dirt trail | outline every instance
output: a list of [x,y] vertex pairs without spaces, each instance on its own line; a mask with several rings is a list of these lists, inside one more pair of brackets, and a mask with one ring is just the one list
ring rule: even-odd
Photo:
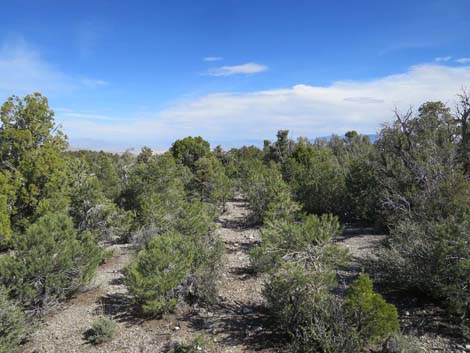
[[[188,342],[202,334],[215,352],[273,352],[260,346],[267,343],[263,338],[267,331],[264,326],[260,309],[262,302],[261,292],[263,284],[263,279],[250,273],[248,252],[259,240],[259,230],[246,226],[246,218],[249,213],[242,199],[236,199],[227,204],[227,210],[219,219],[220,226],[217,231],[225,245],[224,266],[219,285],[219,304],[210,309],[201,308],[197,306],[183,308],[173,315],[168,315],[159,320],[139,320],[132,316],[132,309],[126,288],[122,283],[122,270],[134,256],[132,249],[129,245],[115,245],[111,247],[114,252],[113,258],[99,268],[93,282],[81,293],[50,315],[42,320],[28,342],[23,348],[23,353],[58,353],[107,352],[124,353],[165,352],[173,342]],[[88,345],[84,335],[101,313],[118,322],[118,332],[113,341],[97,346]]]

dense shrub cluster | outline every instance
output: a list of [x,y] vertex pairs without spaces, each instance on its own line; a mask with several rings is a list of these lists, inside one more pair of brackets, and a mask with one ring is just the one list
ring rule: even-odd
[[[375,141],[354,131],[327,139],[289,139],[289,130],[279,130],[275,142],[265,141],[262,149],[252,146],[225,151],[219,146],[213,151],[203,137],[189,137],[176,141],[167,153],[156,155],[146,146],[137,157],[129,152],[121,154],[87,151],[66,151],[67,139],[54,122],[54,114],[41,94],[9,98],[0,108],[0,250],[12,250],[0,258],[0,352],[9,351],[23,336],[23,314],[40,313],[58,301],[68,297],[92,277],[103,256],[100,246],[110,241],[131,241],[139,253],[126,270],[125,284],[144,315],[156,315],[173,310],[181,298],[214,304],[217,296],[216,284],[221,265],[222,245],[216,234],[214,221],[236,189],[243,194],[255,222],[263,224],[261,244],[250,253],[252,268],[266,273],[267,281],[264,293],[270,314],[277,330],[289,338],[294,352],[358,352],[366,346],[385,346],[390,351],[408,345],[398,333],[396,310],[374,291],[371,280],[364,273],[349,289],[344,297],[336,295],[336,267],[347,259],[346,253],[334,244],[334,239],[341,231],[340,223],[381,227],[387,237],[374,264],[375,278],[383,284],[409,293],[425,295],[441,305],[468,330],[470,317],[470,95],[463,91],[454,112],[441,102],[426,102],[417,112],[397,113],[395,121],[383,128]],[[112,326],[102,320],[96,325],[97,340],[108,337]],[[187,346],[180,349],[191,351],[195,347]]]
[[292,350],[299,353],[310,352],[359,352],[368,345],[381,344],[398,330],[398,318],[396,309],[391,305],[386,303],[381,296],[373,291],[370,279],[364,274],[351,286],[345,299],[336,296],[333,291],[336,287],[336,266],[345,262],[348,253],[333,243],[334,238],[341,230],[338,219],[330,215],[317,216],[309,215],[297,220],[286,220],[268,221],[262,231],[262,241],[259,247],[253,249],[250,255],[254,268],[268,273],[268,279],[263,293],[265,297],[273,328],[282,335],[289,338]]
[[26,332],[26,325],[23,313],[19,307],[17,307],[13,301],[9,299],[7,291],[4,287],[0,287],[0,353],[10,353],[15,352],[23,336]]
[[11,256],[1,257],[0,262],[0,283],[8,288],[12,297],[21,302],[29,312],[39,312],[58,300],[66,298],[81,286],[92,278],[94,272],[101,260],[101,251],[95,244],[89,233],[78,233],[73,227],[72,219],[63,213],[51,213],[43,216],[35,223],[29,226],[23,235],[15,238],[15,253]]

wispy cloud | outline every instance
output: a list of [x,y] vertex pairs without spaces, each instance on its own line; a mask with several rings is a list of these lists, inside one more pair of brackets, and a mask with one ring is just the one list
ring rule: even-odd
[[73,119],[85,119],[89,120],[110,121],[114,121],[117,119],[114,117],[104,115],[94,114],[90,114],[74,112],[70,110],[66,109],[56,109],[56,112],[58,112],[57,116],[60,118]]
[[261,72],[268,70],[268,66],[250,62],[252,63],[247,63],[239,65],[231,66],[224,66],[216,68],[213,68],[208,71],[208,75],[213,76],[229,76],[241,74],[247,75],[249,74],[253,74]]
[[22,94],[40,90],[46,93],[70,90],[76,85],[70,77],[52,65],[46,62],[40,54],[39,51],[34,48],[21,37],[7,39],[0,47],[0,91],[1,95]]
[[412,106],[416,108],[427,100],[441,100],[451,105],[462,86],[470,85],[470,66],[453,67],[439,64],[424,64],[411,67],[406,72],[366,81],[339,81],[326,86],[316,86],[305,84],[299,84],[289,88],[258,91],[246,93],[216,93],[180,101],[167,109],[152,113],[138,114],[117,120],[112,123],[89,119],[77,119],[63,122],[64,128],[70,137],[73,146],[74,138],[92,138],[112,142],[120,141],[122,147],[138,147],[144,144],[159,148],[168,147],[173,140],[189,135],[200,135],[212,141],[228,145],[233,141],[251,141],[272,138],[278,129],[285,128],[290,129],[297,136],[301,135],[311,137],[328,135],[332,133],[342,133],[354,129],[364,133],[375,133],[382,123],[392,120],[394,107],[405,110]]
[[88,87],[94,88],[96,87],[100,87],[108,85],[108,82],[104,80],[97,79],[83,78],[81,81],[82,84]]
[[469,64],[470,62],[470,58],[459,58],[454,61],[461,64]]
[[204,56],[203,61],[208,62],[213,62],[223,60],[223,57],[217,56],[207,56],[209,57],[205,57]]
[[0,98],[4,98],[12,94],[24,94],[39,91],[46,95],[50,95],[59,93],[62,94],[80,89],[95,88],[107,85],[106,81],[99,79],[90,78],[66,73],[46,60],[37,49],[23,38],[18,36],[4,41],[0,47]]
[[452,58],[452,56],[446,56],[444,57],[436,57],[434,60],[434,61],[439,62],[447,62],[451,60]]

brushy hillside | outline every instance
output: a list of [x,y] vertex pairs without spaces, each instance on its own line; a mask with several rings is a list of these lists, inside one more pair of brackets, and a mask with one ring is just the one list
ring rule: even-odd
[[155,154],[146,146],[138,155],[85,151],[67,151],[67,138],[56,125],[46,98],[38,93],[6,100],[0,111],[0,335],[0,352],[123,352],[323,352],[328,353],[465,351],[470,337],[470,96],[463,90],[454,112],[441,102],[425,102],[417,112],[397,113],[394,122],[382,128],[375,141],[354,131],[327,139],[291,141],[288,130],[279,130],[275,142],[265,141],[262,149],[250,145],[225,151],[219,145],[213,149],[202,137],[189,137],[175,141],[168,153]]

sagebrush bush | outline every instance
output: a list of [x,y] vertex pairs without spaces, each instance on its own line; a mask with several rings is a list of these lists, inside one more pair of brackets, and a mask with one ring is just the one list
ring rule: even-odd
[[92,344],[96,345],[111,341],[114,337],[116,333],[117,329],[117,324],[112,320],[105,317],[101,317],[94,321],[90,330],[86,334],[88,342],[92,343]]
[[386,302],[379,293],[374,292],[372,282],[367,274],[360,274],[359,278],[348,288],[346,296],[345,308],[350,318],[352,324],[357,330],[361,338],[365,343],[370,344],[378,342],[382,342],[398,332],[399,327],[397,310],[395,306]]
[[445,304],[450,313],[468,324],[470,316],[470,247],[470,216],[465,216],[461,218],[452,218],[429,222],[402,221],[392,230],[385,248],[380,251],[376,265],[379,274],[378,278],[386,285],[399,289],[415,292],[419,292],[440,302]]
[[[271,216],[276,215],[276,212],[283,214],[285,209],[289,210],[291,209],[295,211],[298,207],[291,199],[291,194],[288,186],[284,181],[279,167],[273,164],[268,166],[257,160],[251,160],[245,162],[243,166],[242,181],[241,188],[247,200],[249,208],[252,210],[252,217],[255,222],[263,222],[267,216],[268,210],[271,214]],[[289,212],[287,215],[290,216]]]
[[335,274],[330,271],[325,272],[305,271],[304,265],[294,264],[284,264],[276,273],[272,274],[265,287],[263,294],[266,299],[269,316],[275,330],[290,340],[291,349],[295,352],[302,353],[357,353],[360,349],[359,338],[354,328],[348,322],[340,301],[333,296],[330,292],[335,283]]
[[146,243],[144,248],[138,255],[137,259],[125,270],[125,283],[141,309],[144,315],[158,315],[173,310],[177,304],[176,291],[177,287],[185,280],[190,273],[195,254],[195,249],[194,244],[189,238],[177,233],[166,233],[162,235],[151,239]]
[[168,353],[215,353],[217,352],[213,345],[207,339],[202,336],[198,336],[188,343],[174,343],[170,345]]
[[383,343],[381,353],[422,353],[426,352],[419,346],[419,344],[415,338],[407,336],[400,334],[395,334],[388,339]]
[[26,331],[26,325],[23,313],[21,309],[17,307],[13,301],[9,299],[7,290],[3,287],[0,287],[0,353],[11,353],[16,351],[21,340]]
[[345,256],[345,252],[331,243],[334,237],[341,232],[341,228],[338,218],[330,215],[322,215],[321,217],[314,215],[303,216],[300,221],[280,219],[269,221],[261,231],[261,245],[253,249],[250,253],[250,257],[253,268],[258,271],[268,271],[276,266],[283,260],[297,258],[301,258],[310,249],[311,252],[317,252],[321,247],[321,252],[324,256],[322,260],[322,264],[338,262]]
[[26,311],[34,313],[41,311],[58,300],[66,298],[82,285],[91,279],[102,258],[102,252],[97,246],[89,233],[78,234],[74,228],[71,218],[61,213],[49,213],[42,217],[28,228],[24,234],[15,235],[14,244],[15,251],[13,256],[4,257],[0,259],[0,283],[6,286],[10,291],[12,296],[25,306]]

